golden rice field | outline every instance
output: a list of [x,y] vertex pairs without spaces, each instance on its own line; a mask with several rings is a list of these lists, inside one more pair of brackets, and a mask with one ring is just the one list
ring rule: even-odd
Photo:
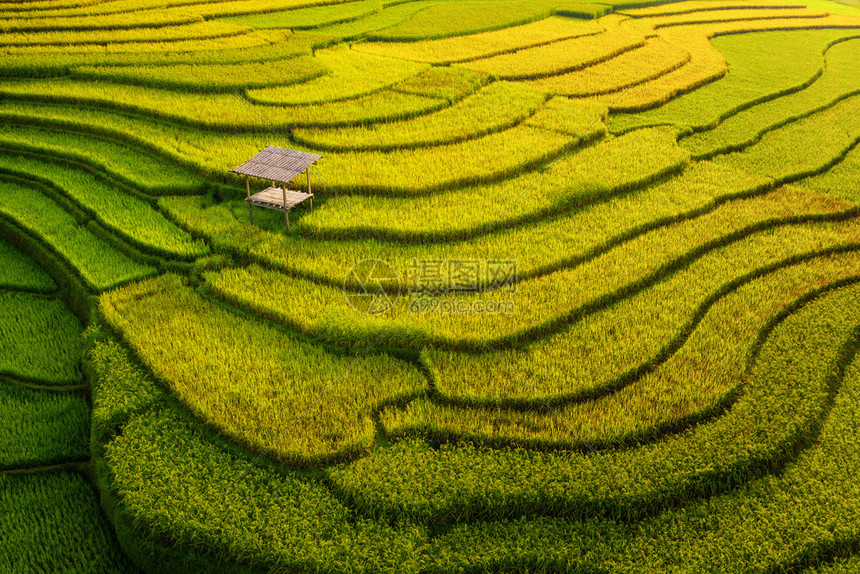
[[[850,0],[0,0],[0,553],[1,572],[452,573],[689,573],[828,574],[860,572],[860,39],[860,4]],[[231,171],[269,145],[314,154],[279,183]],[[288,214],[246,202],[250,195],[279,184],[274,196],[300,198]]]

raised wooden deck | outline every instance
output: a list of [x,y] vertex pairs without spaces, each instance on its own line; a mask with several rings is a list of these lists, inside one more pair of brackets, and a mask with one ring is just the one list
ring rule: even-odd
[[[289,210],[307,200],[309,200],[309,204],[312,210],[312,202],[313,194],[276,187],[269,187],[257,193],[252,195],[246,199],[250,210],[252,205],[270,209],[275,209],[285,212],[285,216],[287,228],[289,228]],[[251,222],[253,222],[253,216],[251,212]]]

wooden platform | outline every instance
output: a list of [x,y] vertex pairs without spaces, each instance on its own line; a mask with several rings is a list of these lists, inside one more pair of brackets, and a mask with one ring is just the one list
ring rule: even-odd
[[269,187],[257,193],[252,195],[246,199],[248,204],[251,221],[253,224],[253,216],[251,210],[252,206],[256,206],[283,211],[285,214],[287,229],[289,229],[289,210],[307,200],[309,200],[309,204],[312,210],[312,202],[313,194],[276,187]]
[[278,187],[269,187],[251,196],[246,201],[255,205],[262,207],[281,210],[290,209],[308,199],[312,202],[313,194],[290,190],[284,190]]

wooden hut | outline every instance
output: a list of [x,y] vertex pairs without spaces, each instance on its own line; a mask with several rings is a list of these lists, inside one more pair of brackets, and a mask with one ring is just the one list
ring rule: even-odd
[[[255,156],[229,172],[245,175],[246,188],[250,222],[253,223],[253,206],[284,211],[287,230],[289,228],[289,210],[307,200],[312,210],[312,195],[310,177],[310,166],[323,156],[274,146],[268,146]],[[307,193],[287,189],[285,185],[303,172],[307,174]],[[270,186],[255,194],[251,195],[249,177],[254,177],[270,181]]]

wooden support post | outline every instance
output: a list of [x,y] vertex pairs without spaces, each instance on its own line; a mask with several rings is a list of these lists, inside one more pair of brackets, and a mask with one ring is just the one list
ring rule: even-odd
[[[310,168],[310,166],[309,165],[306,169],[307,181],[308,190],[308,194],[311,194]],[[309,200],[310,209],[312,210],[313,208],[313,200],[312,196]]]
[[253,224],[253,218],[252,205],[250,199],[250,194],[249,179],[246,175],[246,190],[247,194],[246,203],[248,204],[249,212],[249,220],[250,224]]

